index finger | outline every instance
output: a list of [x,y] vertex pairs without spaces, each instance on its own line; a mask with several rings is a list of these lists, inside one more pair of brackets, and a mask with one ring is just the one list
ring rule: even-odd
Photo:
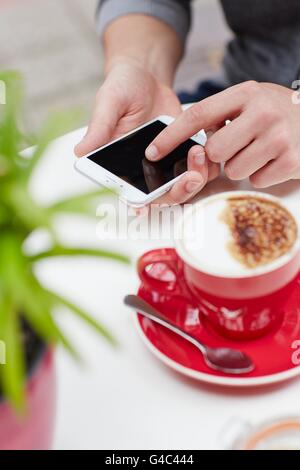
[[202,129],[208,129],[236,116],[240,113],[245,103],[245,95],[242,90],[241,86],[237,85],[217,94],[205,99],[189,108],[184,112],[170,125],[160,133],[148,147],[145,154],[148,159],[154,161],[159,160],[171,152],[181,144],[194,135]]

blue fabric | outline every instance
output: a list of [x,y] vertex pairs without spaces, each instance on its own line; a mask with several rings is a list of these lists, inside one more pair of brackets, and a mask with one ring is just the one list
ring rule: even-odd
[[185,92],[183,91],[178,93],[178,97],[182,105],[183,104],[197,102],[224,90],[224,87],[210,80],[207,80],[200,82],[197,88],[194,92]]
[[[227,23],[234,34],[226,49],[223,63],[223,67],[230,86],[249,80],[274,83],[290,87],[293,81],[299,78],[300,56],[300,0],[221,0],[222,5]],[[191,24],[191,0],[100,0],[97,17],[98,30],[101,34],[110,22],[120,16],[135,13],[140,13],[156,17],[167,24],[176,31],[184,44]],[[206,22],[206,17],[201,19]]]

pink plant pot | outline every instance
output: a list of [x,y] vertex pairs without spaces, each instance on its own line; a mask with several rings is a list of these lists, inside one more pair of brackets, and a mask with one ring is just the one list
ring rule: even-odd
[[48,348],[43,354],[34,369],[27,386],[27,411],[25,417],[18,417],[8,403],[4,401],[0,402],[0,450],[46,450],[51,448],[52,444],[55,414],[56,396],[54,361],[54,351]]

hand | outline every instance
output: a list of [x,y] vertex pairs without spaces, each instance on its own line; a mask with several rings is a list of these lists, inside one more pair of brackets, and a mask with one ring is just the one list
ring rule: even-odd
[[149,72],[145,70],[134,61],[129,60],[120,61],[110,70],[104,83],[99,90],[96,99],[96,103],[93,115],[86,135],[80,143],[76,146],[75,150],[76,156],[82,156],[129,132],[135,128],[156,117],[161,114],[168,114],[175,117],[181,113],[181,107],[178,99],[174,92],[168,87],[160,82]]
[[[205,187],[207,183],[218,177],[220,172],[220,165],[210,162],[206,157],[204,148],[199,145],[195,145],[190,149],[187,160],[188,166],[188,171],[184,174],[181,177],[176,184],[172,187],[168,193],[159,198],[154,202],[155,204],[168,205],[170,206],[185,203],[192,199]],[[174,175],[175,178],[178,175]]]
[[[97,95],[95,109],[85,137],[75,148],[76,156],[82,156],[129,132],[133,129],[162,114],[166,114],[176,117],[182,113],[180,102],[172,89],[157,80],[151,73],[144,69],[134,61],[129,60],[119,62],[112,68]],[[174,186],[169,193],[156,201],[161,204],[172,204],[184,202],[194,196],[207,183],[208,173],[202,147],[196,146],[190,153],[188,166],[189,170]],[[210,164],[210,180],[218,174],[218,166]],[[200,151],[201,155],[198,159],[196,155]]]
[[[218,125],[219,128],[208,141],[205,148],[206,154],[210,161],[216,163],[225,163],[224,171],[231,180],[240,180],[249,177],[254,187],[259,188],[266,187],[292,179],[300,178],[300,106],[293,102],[292,97],[294,92],[284,87],[277,85],[250,81],[232,87],[200,102],[190,108],[179,116],[174,123],[161,133],[146,150],[146,157],[153,161],[162,158],[187,139],[203,128],[208,129]],[[226,127],[224,124],[226,120],[232,120]]]

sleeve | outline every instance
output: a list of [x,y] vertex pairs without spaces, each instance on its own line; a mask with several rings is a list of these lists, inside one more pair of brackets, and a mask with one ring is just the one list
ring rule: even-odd
[[97,29],[100,34],[102,34],[108,24],[118,17],[134,13],[139,13],[155,17],[169,25],[179,36],[183,43],[185,43],[188,32],[189,32],[191,20],[191,0],[100,0],[97,10]]

